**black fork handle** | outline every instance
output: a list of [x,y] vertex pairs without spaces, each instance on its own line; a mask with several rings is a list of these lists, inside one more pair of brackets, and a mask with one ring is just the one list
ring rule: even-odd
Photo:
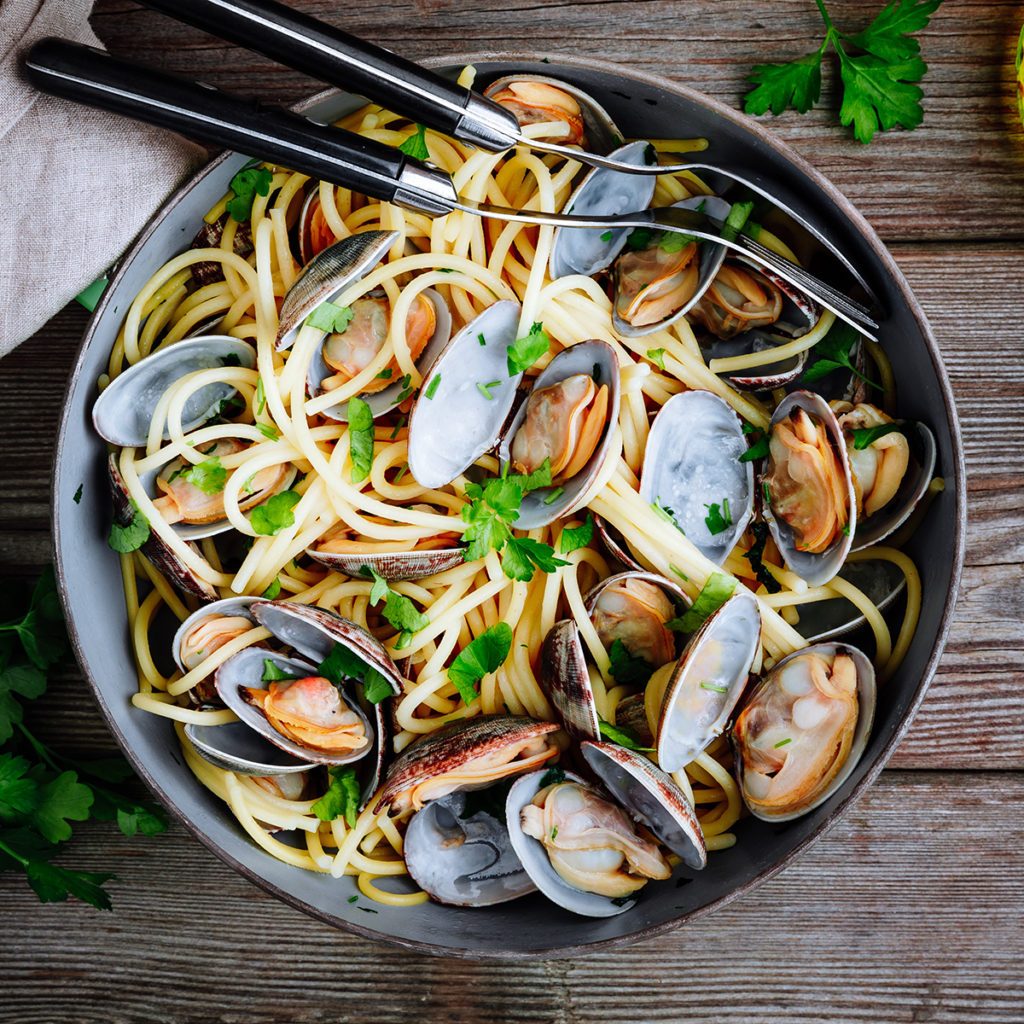
[[341,129],[320,125],[284,108],[228,94],[218,89],[136,64],[87,46],[58,39],[44,39],[32,47],[25,61],[29,79],[42,91],[179,132],[206,143],[228,148],[346,187],[375,198],[435,214],[451,212],[457,197],[449,176],[380,143]]
[[516,117],[496,103],[402,57],[273,0],[141,0],[146,6],[224,39],[243,46],[346,91],[360,92],[396,113],[484,149],[499,153],[513,145],[519,133]]

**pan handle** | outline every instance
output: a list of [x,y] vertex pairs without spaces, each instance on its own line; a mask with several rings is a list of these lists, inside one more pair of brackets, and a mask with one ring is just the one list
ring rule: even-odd
[[471,144],[497,153],[511,147],[520,135],[516,116],[487,98],[395,54],[273,0],[141,0],[147,6],[217,36],[243,46],[346,91],[361,92],[396,113]]
[[29,79],[44,92],[120,114],[181,133],[204,142],[233,149],[354,190],[372,197],[436,215],[450,212],[458,198],[449,176],[385,145],[344,130],[318,124],[283,108],[231,95],[217,89],[120,59],[97,49],[51,37],[32,46],[25,61]]

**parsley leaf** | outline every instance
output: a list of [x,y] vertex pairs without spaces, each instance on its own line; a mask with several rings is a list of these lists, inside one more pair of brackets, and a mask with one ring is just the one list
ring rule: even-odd
[[752,115],[763,115],[769,110],[778,117],[789,106],[801,113],[809,111],[820,98],[821,86],[821,65],[823,50],[818,50],[788,63],[756,65],[752,70],[748,80],[756,87],[746,93],[744,111]]
[[836,370],[845,368],[872,387],[882,391],[882,387],[868,378],[854,366],[851,355],[859,341],[859,336],[855,329],[843,322],[836,321],[822,340],[817,343],[812,350],[817,360],[807,368],[802,376],[803,382],[813,382]]
[[655,363],[661,370],[665,371],[665,364],[664,362],[666,351],[663,347],[654,349],[647,350],[645,357]]
[[280,432],[273,426],[269,424],[257,422],[255,425],[259,432],[268,440],[275,441],[279,440],[281,436]]
[[93,792],[89,787],[79,783],[77,774],[73,771],[64,771],[39,789],[37,805],[31,813],[31,823],[40,834],[52,843],[58,843],[71,838],[72,830],[67,821],[86,821],[90,815],[90,808],[94,800]]
[[426,126],[422,124],[416,124],[416,131],[397,147],[404,154],[416,160],[428,160],[430,155],[426,140]]
[[599,719],[599,730],[602,737],[628,749],[643,752],[648,752],[654,749],[643,745],[632,731],[620,726],[613,725],[603,719]]
[[62,902],[72,895],[98,909],[110,910],[112,905],[109,895],[102,884],[117,877],[113,874],[84,872],[66,869],[40,861],[29,861],[24,865],[27,880],[41,902]]
[[893,432],[902,432],[903,424],[896,422],[882,424],[867,428],[860,428],[852,430],[852,436],[855,450],[864,450],[868,448],[877,440]]
[[504,662],[508,655],[512,642],[512,629],[507,623],[501,622],[489,628],[469,643],[456,657],[448,669],[448,678],[455,686],[467,707],[478,695],[478,683],[485,676],[496,671]]
[[610,671],[617,684],[636,686],[642,686],[646,684],[653,672],[653,666],[641,657],[632,654],[621,639],[617,638],[613,642],[608,651],[610,662]]
[[108,546],[116,552],[123,554],[131,553],[139,548],[149,540],[150,532],[150,526],[140,509],[132,501],[133,515],[132,520],[124,526],[115,522],[111,526],[108,538]]
[[293,510],[301,497],[297,492],[289,490],[274,495],[252,510],[250,517],[250,523],[257,534],[268,536],[276,535],[281,529],[294,525],[295,520]]
[[680,617],[674,618],[665,624],[669,629],[688,634],[694,633],[703,623],[708,618],[731,597],[737,584],[736,578],[716,572],[711,574],[691,607]]
[[424,393],[427,400],[432,400],[441,382],[441,373],[436,373],[430,381]]
[[546,770],[540,781],[539,789],[543,789],[549,786],[559,784],[565,781],[566,775],[564,769],[558,766],[553,766]]
[[567,527],[563,529],[559,544],[559,550],[561,554],[569,554],[578,549],[589,546],[593,540],[594,526],[592,515],[588,512],[584,523],[580,526],[575,528]]
[[28,814],[35,809],[39,801],[37,780],[26,776],[30,766],[25,758],[3,753],[0,757],[0,820],[9,820],[14,817]]
[[370,597],[371,604],[375,605],[385,600],[383,615],[392,626],[401,632],[415,633],[429,625],[429,618],[418,610],[410,598],[391,589],[386,579],[369,566],[363,566],[363,574],[371,576],[374,582]]
[[352,766],[336,766],[328,769],[330,783],[326,793],[312,805],[312,811],[321,821],[331,821],[343,817],[349,828],[354,828],[357,820],[360,800],[360,789],[355,770]]
[[261,597],[267,600],[275,600],[279,597],[282,587],[280,577],[276,575],[274,579],[262,593]]
[[765,588],[768,593],[776,593],[781,590],[781,586],[764,564],[763,559],[764,550],[769,536],[769,529],[767,523],[760,521],[754,521],[750,528],[754,535],[755,541],[743,556],[749,561],[757,579]]
[[256,412],[258,416],[263,413],[266,405],[266,398],[262,375],[258,379],[255,395]]
[[319,666],[319,674],[329,680],[336,686],[340,687],[345,679],[352,679],[363,683],[364,695],[369,702],[377,704],[394,693],[392,686],[385,676],[376,669],[368,665],[354,652],[336,642],[329,655]]
[[714,536],[725,532],[732,524],[732,520],[727,497],[721,504],[715,503],[704,506],[709,510],[705,520],[705,524],[710,534]]
[[533,579],[535,567],[546,573],[552,573],[557,567],[568,565],[568,561],[555,557],[554,550],[551,546],[528,537],[508,537],[502,552],[502,569],[506,576],[512,579],[527,582]]
[[190,466],[182,470],[181,477],[204,494],[211,495],[221,492],[224,488],[227,476],[227,471],[223,466],[219,457],[215,456],[202,462]]
[[341,307],[329,302],[324,302],[313,311],[306,319],[305,324],[327,333],[342,333],[346,330],[354,315],[351,307]]
[[82,496],[84,487],[84,484],[79,484],[79,485],[73,496],[73,500],[75,504],[80,504]]
[[767,433],[744,422],[743,429],[750,441],[749,447],[739,456],[738,461],[743,462],[748,462],[767,457],[769,453],[769,443]]
[[359,483],[368,477],[371,471],[374,454],[374,425],[373,414],[368,404],[358,397],[353,397],[349,400],[347,409],[351,460],[352,464],[352,483]]
[[538,322],[533,324],[526,335],[515,340],[509,347],[507,353],[507,366],[510,377],[526,370],[550,350],[550,338],[543,328],[542,324]]
[[265,658],[263,662],[263,670],[261,678],[263,682],[291,681],[301,677],[291,673],[279,666],[276,662],[269,658]]
[[255,195],[268,196],[273,177],[272,173],[268,168],[254,167],[246,167],[232,177],[229,187],[235,195],[226,204],[227,213],[237,222],[243,222],[250,219]]

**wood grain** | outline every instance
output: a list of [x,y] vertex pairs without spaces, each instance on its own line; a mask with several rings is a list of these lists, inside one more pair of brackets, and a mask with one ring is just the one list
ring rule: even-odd
[[1024,841],[1024,826],[1006,811],[1024,801],[1024,779],[998,774],[887,773],[837,828],[794,866],[746,898],[682,930],[633,947],[580,960],[497,965],[441,960],[403,953],[331,930],[298,914],[243,881],[178,829],[158,839],[115,840],[110,829],[88,826],[74,845],[74,862],[85,869],[117,870],[114,914],[104,917],[78,905],[53,906],[41,912],[19,879],[0,878],[0,915],[19,924],[17,941],[0,945],[0,975],[5,981],[0,1024],[122,1024],[161,1021],[321,1024],[334,1021],[406,1024],[412,1011],[420,1020],[467,1024],[514,1021],[556,1024],[733,1020],[809,1024],[861,1021],[1003,1024],[1019,1021],[1021,927],[1016,877],[1005,869]]
[[[919,39],[930,69],[925,82],[925,124],[915,131],[894,133],[863,148],[836,127],[831,67],[826,68],[822,108],[808,115],[788,114],[769,120],[770,126],[848,193],[886,239],[1024,239],[1024,135],[1015,116],[1013,59],[1021,8],[1014,1],[959,0],[944,4]],[[757,4],[739,0],[684,5],[674,0],[583,0],[532,0],[526,5],[495,0],[384,0],[370,4],[339,6],[331,0],[303,0],[301,8],[413,59],[473,51],[566,52],[625,63],[687,83],[735,107],[740,104],[749,71],[756,64],[789,60],[819,47],[823,24],[810,0],[778,0]],[[122,0],[99,0],[92,22],[112,50],[243,93],[294,100],[322,87],[309,78]],[[880,6],[877,0],[838,0],[828,5],[839,25],[855,31],[867,23]],[[889,180],[898,187],[878,187]]]

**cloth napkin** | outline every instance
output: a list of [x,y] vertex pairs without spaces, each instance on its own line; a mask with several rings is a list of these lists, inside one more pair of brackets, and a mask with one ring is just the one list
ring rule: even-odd
[[23,54],[36,41],[51,34],[96,46],[100,44],[87,23],[93,0],[0,0],[0,357],[27,338],[106,270],[119,256],[181,180],[205,160],[207,152],[170,133],[36,92],[25,77],[21,65]]

